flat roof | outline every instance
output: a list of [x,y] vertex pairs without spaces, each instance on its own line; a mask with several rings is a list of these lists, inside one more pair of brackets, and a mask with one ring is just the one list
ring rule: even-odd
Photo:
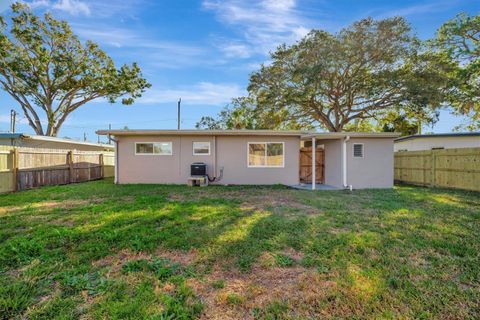
[[453,137],[466,137],[479,136],[480,138],[480,132],[459,132],[455,133],[449,133],[429,134],[419,134],[406,136],[395,139],[395,142],[403,141],[412,139],[427,138],[432,138]]
[[149,129],[133,130],[127,129],[129,130],[100,130],[96,131],[97,134],[102,135],[127,136],[139,135],[143,136],[148,135],[227,135],[235,135],[239,136],[246,135],[265,135],[288,136],[302,136],[304,131],[273,130],[203,130],[177,130]]
[[325,132],[285,130],[249,130],[245,129],[239,130],[158,130],[154,129],[146,130],[132,130],[99,130],[95,132],[100,135],[127,136],[137,136],[160,135],[187,135],[238,136],[295,136],[304,139],[318,138],[321,139],[338,139],[346,137],[346,136],[368,138],[395,138],[399,136],[399,133],[381,132],[377,133],[348,132]]
[[0,139],[20,139],[40,141],[44,141],[62,143],[67,143],[77,145],[93,146],[97,147],[101,147],[109,149],[114,149],[114,146],[108,144],[88,142],[61,138],[46,136],[32,135],[21,133],[0,133]]
[[309,133],[302,135],[302,139],[306,140],[307,139],[315,138],[320,139],[340,139],[344,138],[348,136],[354,138],[389,138],[393,139],[399,137],[400,133],[388,132],[328,132],[322,133],[312,132],[314,133]]

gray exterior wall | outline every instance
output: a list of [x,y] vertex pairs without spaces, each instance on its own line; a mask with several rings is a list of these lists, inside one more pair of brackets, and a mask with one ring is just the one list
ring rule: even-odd
[[[394,175],[394,164],[393,139],[389,138],[352,138],[347,143],[347,184],[352,185],[354,189],[369,188],[389,188],[393,187]],[[353,158],[353,143],[364,143],[364,158]]]
[[[205,162],[208,166],[209,175],[214,176],[215,151],[217,158],[217,176],[220,171],[220,167],[224,167],[224,174],[220,184],[299,184],[299,137],[285,136],[219,136],[215,137],[211,136],[118,136],[118,183],[162,183],[185,184],[190,174],[190,164],[194,162]],[[283,168],[247,168],[247,142],[285,142],[284,149],[285,159]],[[135,142],[172,142],[173,155],[135,155]],[[211,149],[210,155],[193,156],[193,141],[210,141]],[[215,138],[217,149],[215,150]]]

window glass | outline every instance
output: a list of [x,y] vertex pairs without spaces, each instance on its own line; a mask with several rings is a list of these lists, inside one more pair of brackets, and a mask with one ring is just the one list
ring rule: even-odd
[[248,166],[253,167],[283,167],[284,163],[284,156],[283,143],[274,142],[276,143],[249,143]]
[[281,143],[268,143],[267,146],[267,158],[266,160],[267,166],[283,166],[283,144]]
[[136,146],[136,153],[148,154],[152,154],[153,152],[153,144],[151,143],[137,143]]
[[265,166],[265,144],[255,144],[251,143],[253,144],[249,144],[249,155],[248,159],[249,163],[249,166]]
[[150,154],[167,155],[171,155],[172,153],[172,143],[170,142],[153,142],[151,143],[136,143],[136,154]]
[[172,143],[170,142],[164,142],[160,143],[154,143],[154,154],[164,154],[168,155],[172,154]]
[[193,142],[193,154],[196,155],[209,155],[210,153],[210,142]]

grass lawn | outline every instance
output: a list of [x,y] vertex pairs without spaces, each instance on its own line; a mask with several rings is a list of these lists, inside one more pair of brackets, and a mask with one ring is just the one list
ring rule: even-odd
[[299,191],[280,187],[226,187],[190,188],[183,186],[139,185],[113,185],[111,180],[47,188],[0,196],[0,317],[24,319],[121,319],[306,319],[329,318],[433,318],[454,319],[480,318],[480,195],[476,193],[407,187],[398,187],[392,190],[336,191]]

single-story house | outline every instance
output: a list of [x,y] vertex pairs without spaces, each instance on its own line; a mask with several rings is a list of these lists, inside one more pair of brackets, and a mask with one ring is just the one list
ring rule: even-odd
[[464,133],[453,133],[433,134],[413,135],[396,138],[394,142],[394,152],[405,151],[419,151],[437,149],[467,148],[480,148],[480,132],[466,132]]
[[7,146],[26,147],[31,148],[54,149],[86,151],[114,151],[114,145],[80,141],[69,139],[45,136],[32,135],[21,133],[0,133],[0,145]]
[[[296,131],[251,130],[99,130],[97,134],[111,136],[115,142],[116,164],[115,183],[150,183],[185,184],[191,175],[191,164],[199,162],[207,164],[207,173],[213,183],[224,184],[250,184],[260,185],[279,184],[290,185],[311,184],[312,189],[322,185],[338,188],[389,188],[393,186],[393,139],[399,136],[394,133],[323,133]],[[301,147],[303,141],[307,141],[316,146],[315,153],[311,147]]]

